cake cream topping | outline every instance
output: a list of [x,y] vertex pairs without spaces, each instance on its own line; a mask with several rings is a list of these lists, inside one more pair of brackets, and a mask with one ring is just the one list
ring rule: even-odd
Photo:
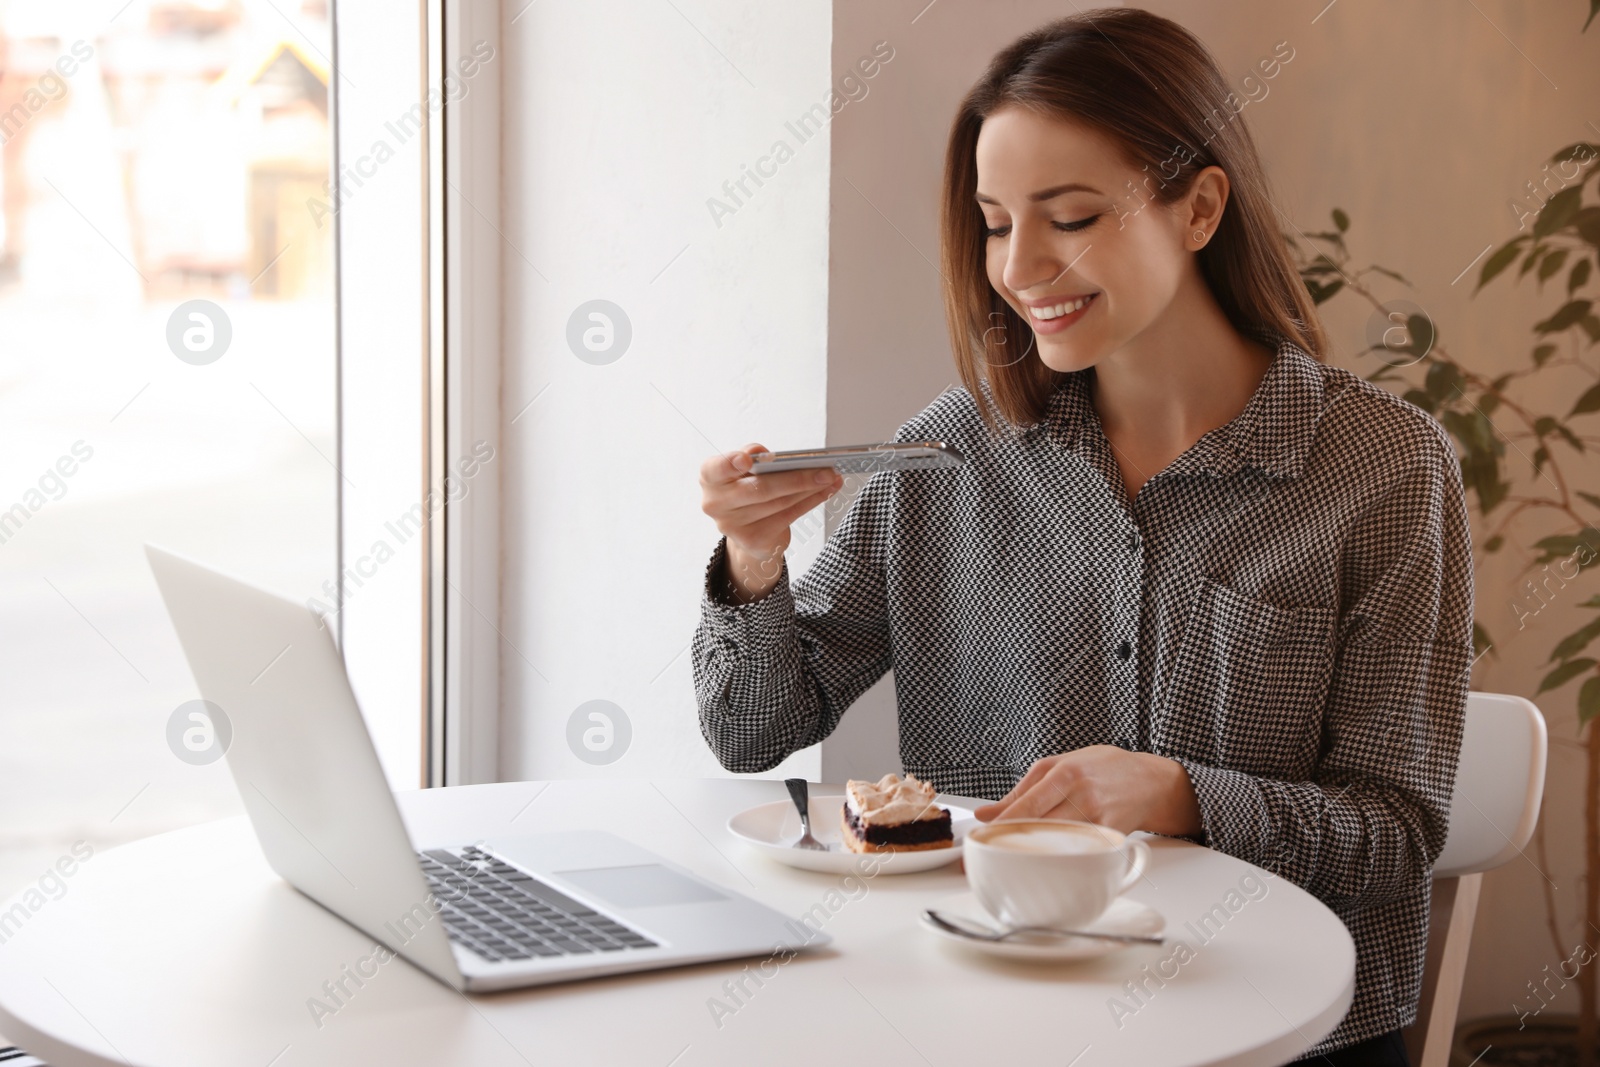
[[903,779],[893,773],[888,773],[875,783],[862,780],[850,780],[846,787],[846,804],[858,816],[863,824],[895,824],[938,816],[942,809],[934,803],[935,789],[909,774]]

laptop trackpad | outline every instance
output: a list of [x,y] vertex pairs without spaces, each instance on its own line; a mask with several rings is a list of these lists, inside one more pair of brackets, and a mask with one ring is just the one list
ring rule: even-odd
[[604,902],[616,908],[646,907],[726,900],[726,896],[705,885],[659,864],[633,865],[557,871],[551,873]]

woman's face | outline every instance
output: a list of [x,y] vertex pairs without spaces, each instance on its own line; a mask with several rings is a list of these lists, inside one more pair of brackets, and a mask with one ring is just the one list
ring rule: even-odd
[[[1144,188],[1146,172],[1129,168],[1111,141],[1086,127],[1009,106],[991,114],[982,125],[976,147],[978,201],[990,234],[986,239],[987,276],[995,289],[1032,328],[1034,338],[1005,338],[1011,361],[1032,350],[1054,371],[1074,371],[1089,368],[1136,337],[1163,313],[1175,296],[1185,271],[1196,269],[1184,201],[1165,209]],[[1089,301],[1075,311],[1070,309],[1082,297]]]

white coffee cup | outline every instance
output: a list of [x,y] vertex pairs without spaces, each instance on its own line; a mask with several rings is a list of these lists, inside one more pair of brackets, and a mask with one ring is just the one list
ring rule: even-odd
[[1021,819],[987,824],[968,831],[963,844],[963,860],[969,884],[980,903],[993,916],[1009,926],[1037,925],[1073,929],[1083,928],[1104,913],[1114,900],[1142,876],[1149,860],[1149,845],[1142,839],[1132,839],[1111,828],[1087,822],[1047,819]]

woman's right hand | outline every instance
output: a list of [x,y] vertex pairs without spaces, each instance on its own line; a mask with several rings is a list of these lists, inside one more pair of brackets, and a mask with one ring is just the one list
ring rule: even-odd
[[751,453],[768,451],[761,444],[752,442],[742,450],[710,457],[701,466],[702,510],[714,520],[727,541],[727,560],[736,598],[741,602],[762,598],[775,587],[782,570],[782,554],[791,542],[790,524],[835,493],[843,484],[843,477],[833,468],[806,469],[750,475]]

